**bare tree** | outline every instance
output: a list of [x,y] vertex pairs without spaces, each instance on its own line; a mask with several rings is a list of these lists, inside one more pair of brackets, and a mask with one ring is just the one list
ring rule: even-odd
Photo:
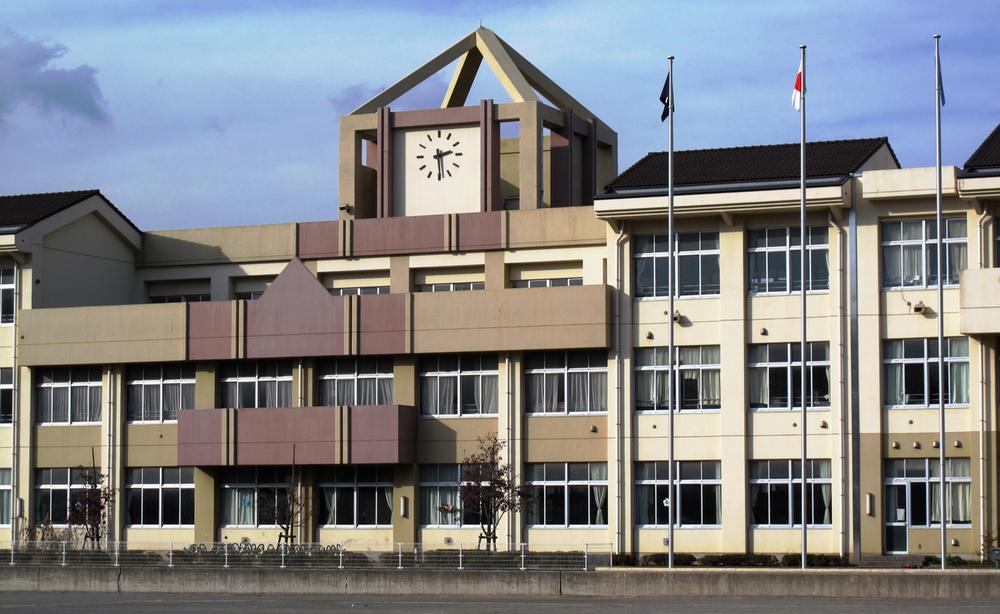
[[114,494],[113,489],[104,485],[105,477],[96,467],[88,467],[78,466],[74,471],[76,479],[85,486],[81,489],[71,489],[70,507],[67,521],[70,526],[83,528],[84,546],[88,544],[93,548],[98,548],[104,533],[108,518],[108,511],[114,501]]
[[466,518],[477,517],[481,528],[480,542],[486,540],[486,549],[497,551],[497,539],[498,527],[506,514],[515,514],[525,507],[530,497],[528,490],[516,484],[512,467],[509,463],[502,462],[502,453],[506,444],[498,440],[495,434],[491,433],[478,439],[478,448],[462,460],[462,482],[459,489],[459,497],[462,510],[446,505],[439,511],[446,513],[460,513],[465,510]]

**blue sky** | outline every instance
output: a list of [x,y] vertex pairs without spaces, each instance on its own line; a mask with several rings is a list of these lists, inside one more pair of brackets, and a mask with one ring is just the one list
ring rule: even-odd
[[[944,112],[944,163],[961,165],[1000,119],[1000,7],[998,2],[859,1],[811,2],[613,2],[597,0],[486,3],[461,0],[393,2],[118,0],[11,0],[0,5],[0,194],[99,187],[143,229],[332,219],[337,211],[337,116],[398,79],[482,23],[491,28],[619,132],[621,170],[649,151],[666,148],[656,99],[665,71],[665,56],[675,54],[676,146],[680,149],[798,141],[798,119],[789,102],[800,42],[809,44],[809,139],[888,136],[904,167],[933,165],[933,34],[940,31],[947,103]],[[408,96],[398,107],[437,106],[448,75],[442,73]],[[507,100],[487,71],[474,87],[473,96]]]

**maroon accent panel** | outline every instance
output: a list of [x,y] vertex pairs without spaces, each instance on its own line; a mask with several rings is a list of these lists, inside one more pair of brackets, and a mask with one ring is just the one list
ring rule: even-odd
[[298,258],[313,258],[340,257],[339,221],[323,221],[321,222],[310,222],[298,224]]
[[329,464],[335,464],[339,436],[336,427],[337,407],[310,407],[306,408],[282,408],[240,409],[236,411],[236,464],[242,466],[273,465],[292,465]]
[[427,127],[461,124],[474,124],[479,122],[479,109],[475,107],[453,107],[449,108],[420,110],[396,112],[392,114],[392,126],[396,128]]
[[424,216],[371,219],[359,219],[354,221],[352,226],[353,256],[363,256],[420,253],[448,252],[448,239],[444,214]]
[[225,464],[225,449],[227,445],[226,422],[226,409],[209,409],[207,410],[182,410],[178,412],[178,432],[177,461],[179,466],[221,466]]
[[214,301],[212,302],[197,302],[187,303],[188,313],[188,344],[187,351],[189,360],[213,360],[233,358],[233,301]]
[[382,464],[413,463],[415,458],[416,418],[416,410],[413,406],[391,405],[387,406],[360,406],[350,407],[350,423],[349,460],[350,464]]
[[345,297],[333,297],[297,258],[292,260],[259,299],[247,302],[246,357],[251,359],[314,356],[336,356],[345,354]]
[[458,238],[458,251],[496,250],[502,248],[502,237],[503,211],[489,211],[487,212],[458,214],[457,218]]
[[405,304],[406,294],[385,294],[383,295],[359,295],[359,354],[368,355],[378,355],[404,353],[406,346]]
[[603,190],[604,186],[597,186],[596,169],[597,147],[597,140],[598,130],[597,121],[596,117],[589,122],[589,133],[584,142],[583,153],[582,186],[582,205],[593,205],[593,198],[596,193]]

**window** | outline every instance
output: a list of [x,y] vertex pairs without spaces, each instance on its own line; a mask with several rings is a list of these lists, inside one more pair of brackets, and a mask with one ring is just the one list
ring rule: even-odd
[[[940,525],[940,459],[893,459],[885,461],[886,511],[886,523],[904,522],[911,526],[923,526]],[[946,512],[948,525],[972,525],[970,458],[948,458],[946,462],[946,485],[947,491]],[[895,489],[898,485],[906,489]],[[904,515],[908,506],[909,514]]]
[[13,415],[13,368],[0,368],[0,424],[11,424]]
[[277,527],[278,520],[287,510],[289,493],[291,488],[290,471],[286,468],[232,468],[226,470],[222,477],[221,491],[222,499],[222,521],[224,526],[235,527]]
[[0,525],[9,526],[11,522],[12,510],[12,492],[11,488],[12,470],[8,468],[4,469],[0,469]]
[[[678,392],[674,399],[674,408],[683,411],[715,410],[721,407],[720,394],[720,355],[719,346],[688,346],[675,348],[675,388]],[[667,348],[637,348],[635,352],[635,405],[637,410],[666,410],[669,391],[671,386],[667,362]]]
[[16,307],[15,304],[15,281],[16,267],[11,266],[9,267],[0,267],[0,325],[4,325],[13,324]]
[[[675,233],[674,249],[677,263],[674,273],[679,291],[675,296],[714,296],[720,293],[719,270],[719,232],[693,232],[689,233]],[[669,282],[668,273],[669,253],[668,238],[666,233],[657,235],[635,235],[634,261],[635,297],[667,297]]]
[[228,363],[223,366],[221,378],[222,398],[222,406],[228,408],[270,408],[291,406],[292,386],[292,364],[287,361],[263,361],[253,362]]
[[[800,230],[795,227],[748,230],[749,282],[749,293],[754,294],[797,292],[801,290],[800,257]],[[808,243],[806,256],[807,276],[807,291],[826,291],[829,287],[828,254],[828,227],[808,227],[807,236]]]
[[527,399],[527,413],[560,413],[607,412],[607,355],[604,350],[592,351],[549,352],[525,354],[525,364]]
[[145,467],[128,469],[126,477],[126,510],[128,525],[136,527],[173,527],[194,525],[194,504],[195,492],[193,468],[187,467]]
[[393,493],[392,466],[369,465],[371,466],[342,466],[322,468],[319,478],[320,501],[318,525],[328,527],[391,526]]
[[[882,288],[920,287],[937,287],[936,257],[936,219],[919,219],[882,222]],[[942,261],[946,272],[945,285],[957,285],[959,281],[959,272],[967,267],[967,224],[964,218],[942,219],[945,232],[944,242],[945,246]]]
[[84,474],[87,470],[64,468],[36,469],[35,494],[35,522],[40,523],[49,523],[55,525],[66,525],[75,513],[85,512],[84,508],[86,499],[85,492],[88,488],[87,480]]
[[263,290],[240,291],[234,292],[234,298],[237,300],[256,300],[260,298],[267,289]]
[[[678,502],[674,526],[704,527],[721,525],[721,474],[719,461],[675,461],[674,473]],[[670,476],[668,462],[636,462],[635,467],[635,496],[636,524],[640,526],[667,526],[669,522]]]
[[419,484],[420,504],[420,523],[424,526],[461,526],[466,525],[475,526],[479,525],[480,519],[476,509],[463,509],[459,492],[462,472],[460,464],[428,464],[420,466]]
[[447,416],[466,415],[491,415],[497,413],[498,399],[498,360],[495,354],[436,356],[422,358],[420,364],[421,413],[425,415]]
[[371,405],[393,404],[393,366],[391,358],[372,358],[344,358],[323,360],[317,366],[318,379],[317,394],[318,404],[322,406]]
[[[750,462],[750,505],[753,525],[761,527],[780,527],[801,526],[801,491],[802,485],[801,460],[765,460]],[[809,471],[807,486],[806,516],[809,526],[826,526],[831,524],[832,496],[831,464],[829,460],[810,460],[807,464]]]
[[[801,390],[801,348],[799,342],[794,343],[754,344],[749,346],[750,407],[759,410],[794,410],[802,407]],[[830,403],[829,372],[829,342],[811,342],[806,345],[808,353],[806,390],[809,408],[829,407]]]
[[57,367],[55,368],[41,368],[37,370],[35,382],[37,422],[43,424],[95,423],[101,421],[101,367]]
[[211,295],[207,293],[198,293],[196,294],[180,294],[172,295],[150,296],[149,299],[150,303],[157,303],[200,302],[211,301]]
[[129,422],[147,422],[176,421],[178,409],[193,409],[195,404],[195,373],[194,366],[190,364],[166,364],[164,365],[149,365],[129,367],[127,374],[127,413]]
[[[939,403],[937,338],[925,339],[911,339],[887,340],[883,342],[884,403],[889,407],[932,407]],[[967,405],[969,401],[969,356],[968,339],[964,337],[945,338],[945,403],[951,405]]]
[[574,286],[579,286],[583,285],[583,279],[580,277],[574,277],[570,278],[556,278],[542,279],[520,280],[515,280],[511,282],[512,287],[517,288],[559,287]]
[[389,294],[390,290],[390,286],[363,286],[359,287],[352,287],[330,288],[330,293],[335,296],[362,295],[368,295]]
[[536,526],[574,526],[578,527],[597,526],[606,526],[608,506],[607,495],[607,463],[539,463],[526,465],[526,482],[531,494],[528,512],[528,524]]
[[420,284],[416,285],[416,292],[445,292],[456,291],[485,290],[485,282],[448,282],[446,283]]

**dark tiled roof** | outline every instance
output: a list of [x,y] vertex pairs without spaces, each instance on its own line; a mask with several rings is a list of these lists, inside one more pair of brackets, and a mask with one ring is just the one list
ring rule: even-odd
[[32,225],[37,222],[99,193],[98,189],[66,192],[0,196],[0,226],[5,227]]
[[965,163],[964,170],[969,171],[974,171],[978,169],[993,168],[1000,168],[1000,124],[998,124],[991,133],[979,146],[976,150]]
[[[674,186],[683,186],[791,180],[799,178],[800,160],[800,144],[785,144],[676,151],[674,158]],[[861,139],[807,142],[807,178],[843,177],[855,172],[884,144],[896,159],[886,137]],[[667,184],[667,152],[654,152],[647,155],[621,174],[607,186],[607,191],[665,188]]]

